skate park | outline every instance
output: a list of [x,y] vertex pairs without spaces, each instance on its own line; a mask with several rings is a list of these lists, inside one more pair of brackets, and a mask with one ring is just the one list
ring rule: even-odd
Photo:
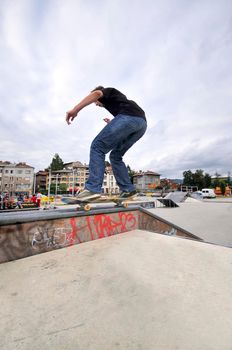
[[231,295],[232,280],[231,229],[231,221],[232,201],[200,201],[185,196],[171,199],[176,205],[165,204],[154,198],[154,207],[141,207],[132,204],[126,208],[93,209],[88,212],[77,211],[73,205],[52,210],[42,210],[11,215],[5,214],[0,217],[1,246],[0,253],[1,300],[6,300],[2,305],[1,332],[0,346],[4,349],[55,349],[223,349],[231,349],[232,340],[231,331],[232,324],[231,317],[232,306]]

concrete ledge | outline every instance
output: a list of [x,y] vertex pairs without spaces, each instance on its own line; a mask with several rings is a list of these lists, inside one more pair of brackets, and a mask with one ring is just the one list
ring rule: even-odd
[[232,340],[232,304],[231,300],[232,280],[232,249],[137,230],[103,239],[94,241],[0,265],[0,291],[1,307],[0,330],[0,348],[6,350],[49,350],[53,349],[58,350],[107,350],[155,350],[231,350]]
[[104,210],[92,210],[89,212],[77,212],[76,210],[68,211],[66,210],[58,212],[42,212],[37,215],[33,213],[22,216],[8,217],[2,219],[2,225],[0,228],[0,263],[18,259],[37,254],[48,252],[52,250],[111,236],[136,229],[142,229],[169,235],[175,235],[187,238],[196,239],[198,238],[164,220],[160,220],[154,215],[149,213],[147,210],[136,207],[134,210],[130,208],[125,209],[119,208],[115,208]]

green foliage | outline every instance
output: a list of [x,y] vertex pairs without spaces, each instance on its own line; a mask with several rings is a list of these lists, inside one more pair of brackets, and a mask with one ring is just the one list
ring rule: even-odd
[[220,179],[219,178],[220,176],[221,175],[216,172],[215,174],[215,178],[213,182],[213,186],[214,188],[219,187],[220,187]]
[[204,188],[210,188],[212,186],[212,182],[211,177],[207,172],[204,176]]
[[127,165],[127,168],[130,179],[133,184],[133,177],[135,173],[135,171],[131,169],[129,165]]
[[67,189],[68,187],[66,183],[63,183],[59,184],[59,193],[63,193],[67,192]]
[[[67,192],[67,184],[63,183],[61,183],[57,185],[57,194],[62,194]],[[52,194],[56,194],[56,185],[55,183],[51,183],[50,189],[50,193]]]
[[51,169],[53,171],[62,170],[63,168],[64,163],[63,161],[57,153],[56,153],[53,158],[51,164],[49,165],[49,169]]
[[193,174],[191,170],[187,170],[189,171],[184,171],[183,174],[183,185],[189,186],[193,186],[194,185],[193,182],[194,182],[193,178]]
[[46,189],[42,187],[38,187],[36,191],[37,192],[39,192],[43,195],[47,195],[47,190]]
[[225,181],[220,181],[220,187],[222,195],[226,194],[225,193],[226,188],[226,184]]
[[202,169],[198,169],[195,173],[190,170],[183,172],[183,185],[190,186],[197,186],[200,191],[203,188],[210,188],[212,185],[211,181],[211,177],[208,173],[204,174],[204,172]]
[[197,169],[193,177],[194,179],[194,185],[198,187],[198,189],[201,189],[205,187],[204,175],[204,171],[200,169],[198,171]]
[[232,184],[231,178],[231,174],[229,171],[228,174],[227,183],[230,187]]

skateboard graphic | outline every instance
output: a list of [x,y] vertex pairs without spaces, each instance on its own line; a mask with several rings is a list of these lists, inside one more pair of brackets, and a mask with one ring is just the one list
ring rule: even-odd
[[[138,200],[134,199],[137,197],[122,198],[118,197],[105,197],[101,196],[101,197],[93,199],[87,200],[79,200],[75,197],[64,197],[61,199],[63,203],[68,204],[75,204],[79,205],[78,211],[79,210],[83,210],[88,211],[94,207],[97,208],[105,209],[115,207],[119,207],[128,208],[130,204],[135,204],[142,207],[150,208],[154,208],[154,201],[148,201]],[[102,204],[105,206],[100,206]],[[114,205],[112,207],[112,204],[116,204]]]

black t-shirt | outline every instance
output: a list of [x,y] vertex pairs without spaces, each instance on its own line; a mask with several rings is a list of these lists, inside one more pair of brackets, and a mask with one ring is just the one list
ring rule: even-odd
[[97,100],[102,103],[107,110],[114,116],[121,114],[134,116],[141,117],[145,119],[146,119],[145,114],[145,113],[142,108],[139,107],[134,101],[126,99],[128,98],[118,90],[114,88],[109,87],[102,90],[103,94],[103,96]]

